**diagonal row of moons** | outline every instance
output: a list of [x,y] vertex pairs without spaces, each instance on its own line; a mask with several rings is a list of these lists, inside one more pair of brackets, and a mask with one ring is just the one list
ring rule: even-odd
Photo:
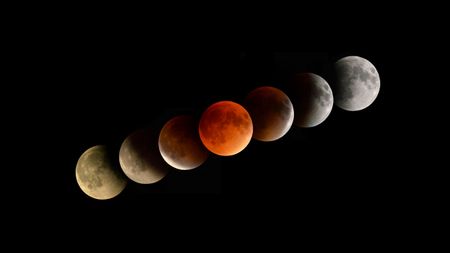
[[230,156],[239,153],[248,145],[252,138],[267,142],[276,140],[284,136],[294,124],[299,127],[313,127],[319,125],[328,117],[334,104],[347,111],[359,111],[371,105],[378,95],[380,87],[380,79],[376,68],[366,59],[356,56],[347,56],[334,63],[332,89],[325,79],[313,73],[301,73],[294,76],[286,90],[290,97],[277,88],[266,86],[258,88],[250,92],[241,105],[231,101],[221,101],[213,104],[204,111],[199,121],[192,116],[186,115],[177,116],[168,121],[160,130],[144,129],[138,130],[127,137],[122,144],[119,153],[119,168],[116,158],[112,157],[107,147],[102,145],[91,147],[82,154],[76,165],[76,180],[82,191],[92,198],[101,200],[113,198],[123,191],[129,179],[140,184],[151,184],[160,181],[172,167],[181,170],[195,169],[205,162],[211,152],[220,156]]

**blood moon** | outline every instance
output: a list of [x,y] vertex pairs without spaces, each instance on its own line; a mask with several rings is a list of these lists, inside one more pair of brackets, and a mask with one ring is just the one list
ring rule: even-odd
[[249,114],[243,106],[231,101],[221,101],[213,104],[204,111],[199,122],[199,132],[201,140],[208,150],[215,154],[223,156],[229,156],[234,155],[242,151],[249,143],[252,137],[253,131],[253,126],[251,118]]

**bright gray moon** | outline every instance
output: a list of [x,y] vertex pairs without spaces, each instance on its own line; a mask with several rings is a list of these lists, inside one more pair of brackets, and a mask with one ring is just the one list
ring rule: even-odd
[[142,184],[151,184],[159,181],[166,176],[170,168],[164,161],[158,149],[158,140],[157,135],[150,129],[141,129],[128,136],[122,144],[119,153],[119,162],[126,176],[135,182]]
[[332,84],[333,91],[335,96],[335,101],[336,105],[345,110],[352,111],[358,111],[364,109],[373,103],[378,95],[380,88],[380,77],[375,67],[366,59],[356,56],[348,56],[337,61],[334,65],[334,81]]
[[294,76],[291,81],[289,87],[291,91],[291,98],[293,102],[295,114],[294,123],[296,125],[304,128],[317,126],[323,122],[329,115],[332,109],[334,100],[333,97],[333,93],[327,81],[318,75],[311,73],[302,73]]
[[127,183],[126,177],[123,174],[116,162],[112,159],[106,146],[98,145],[86,150],[79,159],[76,166],[76,179],[78,184],[84,193],[93,198],[101,200],[111,199],[123,191]]

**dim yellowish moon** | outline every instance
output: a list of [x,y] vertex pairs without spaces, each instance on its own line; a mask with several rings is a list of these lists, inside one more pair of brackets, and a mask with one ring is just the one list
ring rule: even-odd
[[81,155],[76,166],[76,179],[79,186],[83,192],[94,199],[103,200],[114,198],[123,191],[127,183],[126,177],[122,172],[117,164],[116,159],[112,159],[111,155],[106,146],[100,145],[89,148]]

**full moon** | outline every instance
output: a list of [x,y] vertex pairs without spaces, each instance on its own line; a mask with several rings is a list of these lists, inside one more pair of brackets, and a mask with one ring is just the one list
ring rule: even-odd
[[111,157],[109,152],[105,145],[99,145],[90,148],[83,153],[79,159],[76,166],[76,179],[78,184],[84,193],[93,198],[101,200],[104,200],[113,198],[123,191],[127,183],[126,177]]
[[242,151],[249,143],[252,137],[253,127],[251,117],[244,107],[234,102],[228,101],[222,101],[214,104],[207,108],[200,119],[199,130],[201,140],[207,149],[211,151],[212,153],[223,156],[229,156],[234,155]]
[[159,149],[163,158],[168,164],[177,169],[186,170],[194,169],[204,163],[208,156],[208,152],[201,142],[198,131],[198,122],[191,116],[184,115],[182,116],[177,116],[166,123],[162,129],[159,136]]
[[285,135],[292,125],[294,118],[294,111],[293,106],[288,96],[277,88],[265,86],[267,87],[260,87],[249,93],[245,100],[244,105],[248,111],[251,117],[254,129],[253,130],[253,138],[262,141],[273,141],[278,139]]
[[335,95],[335,101],[336,105],[345,110],[352,111],[356,111],[364,109],[373,103],[379,93],[380,87],[380,77],[375,67],[366,59],[356,56],[348,56],[337,61],[334,65],[334,82],[331,84]]
[[119,154],[119,162],[126,176],[135,182],[142,184],[151,184],[159,181],[166,176],[169,170],[169,166],[164,161],[158,149],[158,140],[157,135],[151,129],[147,128],[148,129],[142,129],[135,132],[128,136],[124,141],[121,146]]
[[294,105],[295,115],[294,125],[306,128],[316,126],[322,123],[329,115],[332,109],[334,100],[332,91],[327,81],[318,75],[311,73],[301,73],[294,76],[289,84],[289,88],[291,91],[291,97]]

